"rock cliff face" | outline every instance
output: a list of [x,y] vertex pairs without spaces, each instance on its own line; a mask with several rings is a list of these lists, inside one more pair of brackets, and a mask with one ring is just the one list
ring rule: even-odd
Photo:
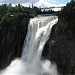
[[23,22],[17,26],[16,21],[14,21],[10,24],[11,25],[7,27],[6,25],[4,29],[1,33],[0,31],[0,69],[2,69],[9,65],[12,59],[14,59],[16,57],[20,57],[21,55],[23,43],[26,35],[28,23],[29,22],[29,18],[25,18],[21,21]]
[[71,28],[67,27],[72,24],[74,23],[68,24],[69,23],[65,20],[63,19],[65,18],[59,18],[59,20],[57,24],[55,25],[54,26],[52,30],[52,33],[50,38],[47,42],[44,48],[43,54],[42,55],[47,58],[51,60],[51,61],[56,63],[57,65],[57,67],[60,73],[67,74],[74,74],[75,72],[75,40],[73,35],[74,35]]

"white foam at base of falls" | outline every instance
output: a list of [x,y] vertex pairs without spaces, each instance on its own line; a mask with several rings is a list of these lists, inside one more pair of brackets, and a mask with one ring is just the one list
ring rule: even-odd
[[44,46],[47,41],[48,40],[51,33],[52,26],[57,23],[58,19],[58,17],[56,16],[49,16],[45,17],[38,17],[31,19],[28,26],[28,30],[27,35],[25,40],[22,54],[21,59],[16,59],[13,61],[11,63],[7,68],[0,73],[0,75],[57,75],[57,68],[55,64],[53,64],[48,60],[41,60],[41,57],[43,49]]

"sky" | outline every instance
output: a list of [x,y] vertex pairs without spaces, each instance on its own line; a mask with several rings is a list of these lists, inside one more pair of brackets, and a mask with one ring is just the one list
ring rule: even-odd
[[0,0],[0,4],[5,4],[3,3],[9,4],[10,3],[14,6],[16,4],[20,4],[24,6],[28,6],[26,7],[32,6],[32,2],[34,6],[41,7],[43,8],[46,7],[58,6],[62,6],[66,5],[67,2],[70,2],[70,0]]

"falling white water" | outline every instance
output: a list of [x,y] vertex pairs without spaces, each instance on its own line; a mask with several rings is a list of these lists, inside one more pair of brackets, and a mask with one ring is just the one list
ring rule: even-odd
[[30,62],[32,62],[35,56],[35,60],[38,55],[40,59],[41,58],[41,54],[44,46],[50,35],[52,26],[57,23],[58,19],[57,16],[50,16],[48,17],[38,17],[30,20],[28,27],[28,32],[25,40],[22,54],[21,58],[25,61]]
[[7,68],[0,73],[0,75],[57,75],[57,72],[56,65],[51,63],[49,60],[41,60],[41,56],[42,54],[43,48],[45,44],[49,38],[51,33],[52,26],[57,23],[58,19],[58,17],[56,16],[48,16],[46,17],[37,17],[32,19],[31,18],[28,26],[28,30],[27,35],[25,40],[22,54],[21,59],[16,59],[13,61],[11,63]]

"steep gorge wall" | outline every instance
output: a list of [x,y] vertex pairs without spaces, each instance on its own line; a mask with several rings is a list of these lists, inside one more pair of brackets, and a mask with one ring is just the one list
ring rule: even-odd
[[73,22],[69,24],[68,23],[64,18],[59,18],[59,20],[57,24],[55,25],[54,26],[52,30],[52,33],[50,38],[47,42],[44,48],[43,55],[45,57],[51,60],[51,61],[56,63],[58,68],[59,72],[65,74],[63,75],[69,74],[73,74],[71,75],[75,74],[75,40],[73,35],[74,35],[71,28],[68,26],[74,23]]
[[20,24],[18,25],[19,24],[15,24],[17,23],[16,20],[12,21],[10,25],[11,26],[5,26],[4,30],[1,32],[0,30],[0,69],[2,69],[9,65],[12,60],[16,57],[20,57],[22,52],[22,48],[24,41],[27,31],[27,27],[29,22],[29,18],[24,18]]

